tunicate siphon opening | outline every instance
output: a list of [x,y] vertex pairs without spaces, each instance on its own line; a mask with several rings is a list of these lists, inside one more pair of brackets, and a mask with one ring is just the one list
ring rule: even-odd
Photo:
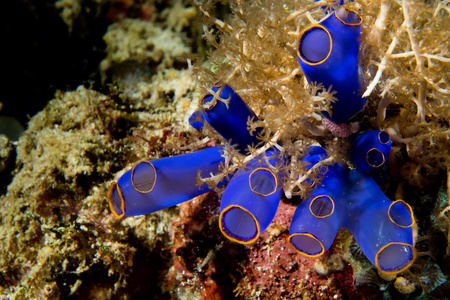
[[390,135],[386,132],[384,131],[380,131],[378,136],[379,140],[382,144],[386,144],[389,143],[390,139]]
[[382,272],[390,274],[398,273],[403,271],[407,269],[412,264],[415,259],[416,255],[415,249],[411,245],[403,243],[393,242],[395,243],[390,243],[380,249],[375,258],[377,268]]
[[267,196],[272,194],[276,191],[277,185],[277,180],[274,174],[269,169],[263,168],[257,168],[250,174],[249,178],[249,182],[251,190],[255,193],[263,196]]
[[373,148],[368,151],[366,156],[367,162],[369,165],[375,168],[381,167],[385,162],[384,154],[379,150],[375,148]]
[[300,35],[298,45],[298,54],[301,59],[307,63],[313,64],[317,64],[321,63],[327,59],[331,52],[332,42],[330,34],[326,28],[320,25],[314,25],[305,29]]
[[334,201],[329,196],[325,195],[321,195],[316,197],[311,201],[310,206],[310,210],[313,215],[318,218],[325,218],[329,216],[333,213],[334,209]]
[[124,214],[124,202],[122,194],[119,185],[115,182],[113,182],[108,193],[107,197],[111,211],[117,218],[121,218]]
[[311,257],[316,257],[322,255],[324,252],[324,248],[321,242],[317,238],[312,235],[308,233],[297,233],[289,236],[289,242],[293,248],[302,254]]
[[136,164],[133,168],[131,174],[131,182],[133,186],[138,192],[143,193],[147,193],[151,191],[156,183],[157,177],[156,171],[154,167],[149,161],[143,161]]
[[221,213],[219,220],[220,229],[225,236],[231,240],[243,244],[250,244],[256,241],[259,236],[259,226],[254,216],[249,212],[241,207],[236,205],[231,205],[233,206],[226,207]]
[[336,9],[335,13],[338,19],[342,21],[344,24],[349,25],[359,25],[362,21],[362,19],[360,15],[355,11],[348,8],[344,6],[341,6]]
[[412,209],[407,203],[402,200],[395,200],[390,206],[388,212],[390,220],[397,225],[405,228],[410,227],[415,223],[414,219]]

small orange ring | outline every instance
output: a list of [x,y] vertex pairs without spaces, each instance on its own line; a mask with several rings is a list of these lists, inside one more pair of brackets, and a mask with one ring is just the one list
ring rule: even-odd
[[[123,217],[125,212],[125,208],[123,196],[119,186],[116,182],[112,182],[111,185],[110,189],[109,189],[107,197],[110,209],[114,216],[119,219]],[[113,208],[112,201],[109,199],[112,199],[112,191],[115,184],[118,193],[121,200],[121,204],[122,214],[118,215]]]
[[[219,227],[223,235],[230,240],[237,243],[247,245],[254,243],[259,237],[260,235],[260,228],[259,224],[257,220],[253,215],[253,214],[246,209],[238,205],[230,205],[223,209],[219,217]],[[221,222],[223,214],[227,211],[231,209],[232,208],[239,208],[250,214],[254,220],[255,223],[257,228],[257,235],[252,240],[246,241],[241,241],[229,236],[225,231],[222,226],[222,222]]]
[[[372,167],[377,168],[381,166],[385,163],[385,159],[384,155],[380,150],[376,148],[373,148],[368,151],[367,150],[366,156],[366,160],[367,164],[371,166]],[[383,160],[379,165],[373,165],[369,163],[368,159],[368,155],[370,151],[373,151],[371,150],[375,150],[381,153]]]
[[[391,140],[389,133],[388,133],[384,131],[380,131],[378,135],[378,138],[380,143],[386,145],[384,144],[388,144]],[[389,140],[385,143],[382,142],[380,137],[381,133],[385,133],[389,136]]]
[[343,24],[351,26],[357,26],[361,24],[362,24],[363,19],[361,15],[356,11],[344,5],[343,5],[339,7],[343,7],[347,10],[353,12],[358,15],[359,19],[360,17],[360,22],[356,23],[348,23],[343,20],[336,14],[336,9],[334,12],[335,15]]
[[[384,246],[376,253],[375,257],[375,261],[377,269],[382,273],[386,275],[394,275],[402,272],[406,270],[412,265],[415,260],[417,256],[417,253],[415,249],[412,245],[404,243],[398,242],[393,242]],[[381,252],[391,245],[403,245],[411,247],[413,251],[413,257],[409,263],[399,270],[395,271],[383,271],[379,266],[378,257]]]
[[[136,163],[133,167],[131,173],[130,181],[131,181],[133,188],[137,191],[141,193],[147,193],[152,191],[156,183],[157,179],[157,173],[155,168],[152,163],[151,163],[148,161],[143,161]],[[152,167],[154,171],[155,179],[152,186],[150,190],[146,191],[142,191],[136,188],[133,181],[133,176],[134,170],[137,165],[141,164],[142,163],[147,163],[152,166]]]
[[[335,207],[335,205],[333,199],[327,195],[319,195],[312,199],[311,203],[310,203],[309,207],[311,214],[317,218],[325,218],[333,214]],[[328,215],[322,216],[318,216],[313,213],[311,207],[312,203],[319,197],[328,197],[332,204],[332,210]]]
[[[313,180],[309,178],[306,179],[310,179],[312,183],[308,186],[305,187],[311,188],[317,183]],[[303,184],[306,180],[305,180],[301,183]]]
[[[250,173],[249,178],[249,186],[252,192],[253,192],[256,194],[263,196],[268,196],[276,192],[278,185],[277,178],[270,169],[266,168],[257,168]],[[251,180],[251,178],[254,172],[258,171],[259,170],[264,170],[268,171],[272,175],[275,180],[275,187],[273,191],[267,194],[262,194],[257,192],[252,189]]]
[[[288,243],[292,249],[301,254],[305,256],[313,258],[321,256],[325,252],[324,247],[321,241],[311,234],[307,233],[297,233],[290,235],[288,238]],[[319,242],[322,249],[320,253],[319,254],[311,255],[306,253],[299,250],[292,244],[291,239],[293,237],[298,235],[304,235],[312,238]]]
[[[333,45],[333,43],[331,35],[329,31],[323,25],[319,24],[312,24],[303,29],[299,36],[297,40],[297,56],[300,57],[301,60],[307,64],[312,66],[321,64],[326,61],[329,57],[331,53]],[[324,30],[328,34],[330,41],[330,49],[326,57],[320,61],[313,63],[307,61],[300,55],[299,48],[299,44],[300,40],[304,33],[314,27],[318,27]]]
[[[391,221],[398,226],[404,228],[408,228],[414,225],[415,223],[415,219],[413,213],[413,211],[410,205],[403,200],[401,199],[399,199],[391,203],[388,209],[388,216]],[[402,202],[409,208],[410,214],[412,221],[412,222],[410,225],[406,226],[401,225],[397,223],[391,218],[390,213],[391,207],[398,202]]]

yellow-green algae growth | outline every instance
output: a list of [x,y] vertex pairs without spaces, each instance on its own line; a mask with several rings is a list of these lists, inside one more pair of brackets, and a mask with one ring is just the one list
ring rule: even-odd
[[[186,127],[185,119],[188,110],[193,110],[195,81],[185,68],[173,69],[174,62],[185,61],[183,55],[191,53],[186,38],[179,32],[137,19],[126,19],[111,25],[105,37],[108,46],[105,60],[101,67],[105,73],[109,67],[115,68],[126,60],[133,61],[133,65],[144,65],[150,61],[156,71],[150,72],[147,67],[140,73],[128,68],[121,68],[122,75],[114,75],[114,83],[107,89],[108,95],[80,85],[75,91],[59,92],[46,108],[30,119],[27,129],[15,145],[16,157],[14,176],[5,194],[1,196],[0,229],[0,285],[2,299],[54,299],[71,297],[89,299],[106,299],[128,294],[119,290],[127,285],[127,278],[133,271],[133,263],[138,245],[145,268],[149,269],[145,285],[158,290],[158,277],[168,271],[167,260],[159,257],[163,245],[170,245],[169,226],[177,214],[174,208],[148,215],[118,221],[111,215],[105,198],[109,184],[118,171],[137,160],[175,153],[170,146],[171,137]],[[165,49],[154,48],[150,57],[140,55],[143,49],[149,49],[150,45],[166,45]],[[142,30],[141,35],[135,36],[129,33],[117,34],[117,27],[125,31],[128,25],[131,30]],[[119,43],[129,46],[130,54],[124,58]],[[11,151],[11,143],[5,138],[4,156]],[[155,28],[153,36],[149,37],[148,27]],[[178,43],[178,49],[170,45],[169,41]],[[166,37],[169,43],[162,43]],[[127,239],[132,235],[135,241]],[[163,143],[169,146],[158,147]]]
[[[145,146],[134,149],[129,145],[136,144],[128,130],[134,124],[145,123],[147,128],[153,125],[155,137],[168,124],[153,115],[146,113],[124,112],[117,109],[118,105],[108,97],[81,85],[76,91],[66,92],[50,102],[46,108],[30,120],[28,128],[16,145],[17,156],[15,174],[6,194],[2,196],[1,225],[0,237],[2,244],[0,256],[4,280],[13,283],[8,287],[2,287],[2,295],[9,294],[13,299],[50,298],[67,295],[75,292],[78,286],[82,284],[82,279],[78,279],[67,287],[71,291],[59,291],[56,282],[62,277],[72,274],[80,277],[96,264],[101,264],[104,269],[103,276],[116,275],[116,281],[103,292],[110,294],[126,283],[125,275],[130,272],[136,249],[124,241],[130,229],[142,242],[142,246],[151,251],[157,243],[168,240],[168,227],[174,216],[174,210],[166,210],[145,217],[129,218],[119,222],[110,214],[105,198],[109,182],[116,171],[127,165],[128,160],[133,161],[146,157]],[[121,140],[115,140],[112,136],[122,136]],[[175,109],[171,113],[177,115]]]

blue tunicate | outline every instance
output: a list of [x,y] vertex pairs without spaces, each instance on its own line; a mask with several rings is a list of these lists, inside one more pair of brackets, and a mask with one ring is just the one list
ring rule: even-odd
[[[263,231],[270,225],[276,213],[282,192],[282,187],[278,175],[268,168],[265,162],[259,165],[256,163],[257,159],[254,159],[247,165],[248,171],[240,171],[234,175],[224,192],[221,201],[219,222],[219,226],[223,234],[232,241],[243,244],[250,244],[255,242]],[[271,164],[275,163],[275,159],[268,160]],[[274,153],[269,150],[267,154]]]
[[391,140],[389,135],[386,131],[372,130],[360,134],[353,139],[352,144],[352,149],[350,153],[350,160],[355,165],[358,170],[365,172],[373,171],[381,169],[385,164],[389,156],[391,148]]
[[[139,162],[134,167],[123,174],[117,181],[112,184],[107,197],[110,205],[111,210],[116,217],[141,215],[151,213],[186,201],[211,190],[205,183],[199,187],[195,184],[198,172],[203,177],[219,173],[219,165],[224,162],[220,148],[216,147],[212,147],[202,150],[182,155]],[[217,186],[224,184],[224,181]]]
[[358,62],[358,58],[360,39],[360,34],[362,19],[358,13],[343,6],[341,6],[320,23],[309,26],[302,31],[299,36],[297,54],[300,65],[309,83],[322,83],[327,90],[332,85],[332,90],[336,92],[335,96],[338,100],[331,104],[331,115],[325,111],[322,112],[325,117],[336,123],[345,123],[357,113],[363,109],[366,99],[361,96],[361,77]]
[[[313,190],[310,197],[300,204],[295,213],[291,224],[289,242],[294,249],[307,256],[318,257],[329,249],[339,228],[346,228],[352,233],[365,255],[383,274],[394,274],[404,271],[412,264],[416,257],[416,252],[413,246],[413,226],[415,222],[411,208],[404,200],[391,201],[380,189],[374,180],[369,175],[358,170],[351,170],[339,164],[328,166],[327,171],[320,185]],[[310,161],[309,153],[304,159]]]
[[249,108],[238,94],[229,86],[218,83],[211,88],[216,95],[208,94],[203,97],[201,102],[204,108],[202,114],[202,118],[206,120],[219,134],[232,144],[235,144],[241,153],[245,154],[248,146],[256,146],[259,141],[257,137],[260,132],[260,128],[256,129],[256,131],[251,133],[248,129],[248,121],[254,122],[259,120],[253,111]]

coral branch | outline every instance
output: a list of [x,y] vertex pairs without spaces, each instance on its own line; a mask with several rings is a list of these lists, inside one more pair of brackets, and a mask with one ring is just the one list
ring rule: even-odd
[[199,4],[199,8],[206,17],[211,18],[213,19],[215,24],[220,27],[220,28],[229,30],[230,32],[232,31],[232,27],[228,24],[227,24],[219,19],[213,16],[207,11],[200,5]]
[[409,0],[403,0],[402,2],[403,12],[406,28],[408,34],[410,39],[411,45],[411,47],[415,55],[417,64],[417,68],[419,72],[420,75],[423,75],[423,59],[421,56],[419,45],[417,41],[413,27],[413,25],[409,11],[410,11],[410,5]]
[[444,62],[450,62],[450,57],[447,57],[436,55],[425,53],[421,55],[429,59],[433,59]]
[[440,1],[433,14],[433,18],[435,18],[441,9],[443,9],[447,11],[450,15],[450,8],[447,6],[450,4],[450,0],[446,0],[444,1]]
[[297,17],[309,11],[322,6],[326,6],[328,4],[327,1],[322,0],[317,2],[316,2],[308,6],[303,9],[292,13],[286,18],[284,22],[287,23],[291,21]]
[[325,166],[334,161],[334,156],[330,156],[325,159],[319,162],[312,167],[303,175],[299,177],[296,181],[292,183],[287,185],[284,190],[285,192],[285,196],[289,199],[293,198],[292,197],[292,191],[295,186],[299,186],[307,179],[317,170]]
[[[397,36],[394,36],[394,37],[390,45],[381,62],[378,67],[378,70],[375,76],[372,81],[368,86],[362,97],[368,97],[372,92],[380,80],[383,72],[387,66],[387,62],[397,44],[398,40]],[[398,36],[404,29],[405,21],[400,27],[397,33]]]
[[[416,67],[421,77],[425,76],[424,75],[423,70],[423,58],[421,54],[420,48],[418,43],[416,37],[413,27],[413,23],[411,19],[410,12],[410,4],[408,0],[403,0],[402,3],[404,19],[405,19],[406,29],[410,39],[411,47],[414,53],[417,65]],[[426,93],[427,83],[425,80],[421,80],[419,85],[419,94],[418,98],[413,100],[417,106],[417,113],[415,123],[421,123],[424,121],[426,112],[425,109],[424,104]]]
[[424,78],[426,82],[427,82],[435,89],[441,93],[448,95],[450,94],[450,90],[449,89],[445,89],[438,86],[438,84],[437,84],[431,79],[425,76]]
[[261,155],[263,153],[267,150],[275,145],[279,139],[281,135],[281,130],[278,130],[270,140],[270,141],[266,143],[263,147],[260,148],[252,155],[247,156],[244,160],[244,164],[246,164],[248,163],[257,156]]
[[386,23],[390,7],[391,0],[382,0],[381,3],[381,7],[374,25],[370,34],[371,35],[371,39],[376,40],[380,40],[386,28]]
[[219,48],[219,44],[216,42],[214,36],[212,35],[213,31],[213,29],[210,30],[206,25],[203,25],[204,35],[204,36],[216,49]]
[[386,129],[386,130],[389,134],[394,142],[399,143],[409,144],[410,143],[420,141],[427,139],[441,137],[447,137],[450,133],[450,129],[448,129],[444,131],[439,131],[437,132],[432,130],[424,134],[420,134],[409,138],[402,138],[394,128],[391,127]]
[[413,96],[413,101],[414,101],[417,107],[417,112],[415,120],[415,123],[419,124],[424,122],[425,121],[425,117],[426,111],[425,112],[424,102],[426,97],[426,93],[427,83],[425,80],[422,80],[419,85],[419,94],[417,99],[416,100]]

